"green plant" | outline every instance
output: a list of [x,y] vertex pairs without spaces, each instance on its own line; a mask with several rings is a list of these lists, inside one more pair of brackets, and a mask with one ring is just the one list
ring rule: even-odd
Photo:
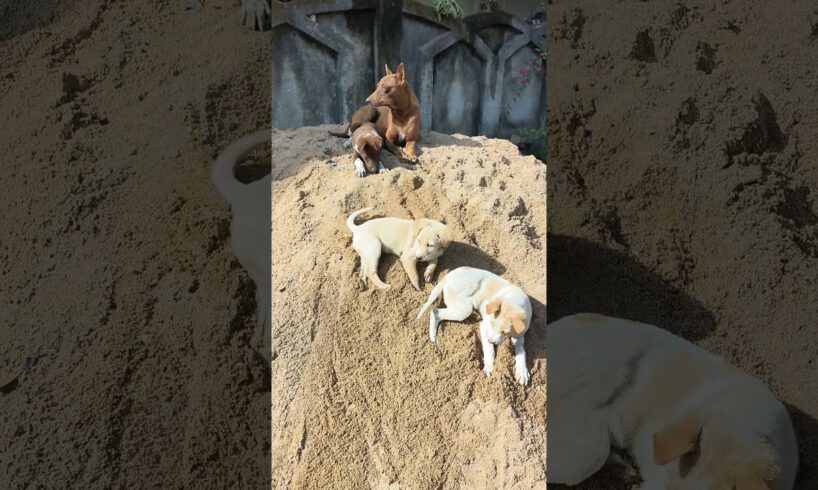
[[456,0],[435,0],[433,10],[439,21],[444,17],[455,19],[459,19],[463,17],[463,10],[457,2]]

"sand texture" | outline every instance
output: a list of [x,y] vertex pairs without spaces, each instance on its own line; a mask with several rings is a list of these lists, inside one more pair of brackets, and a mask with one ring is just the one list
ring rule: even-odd
[[256,488],[269,482],[268,372],[250,347],[254,326],[252,287],[228,246],[229,209],[210,182],[209,165],[214,153],[239,135],[269,124],[269,36],[240,28],[235,1],[208,1],[200,11],[183,12],[179,2],[71,2],[14,2],[4,13],[0,42],[0,111],[4,119],[1,143],[4,163],[3,218],[0,347],[0,473],[4,488]]
[[[549,158],[549,321],[576,311],[596,311],[661,325],[722,356],[768,383],[790,408],[799,440],[802,468],[798,488],[818,488],[816,457],[818,446],[817,294],[818,268],[818,125],[816,68],[818,15],[809,2],[719,2],[659,2],[554,2],[549,11],[548,107]],[[603,484],[601,478],[581,488],[622,488],[622,482]]]

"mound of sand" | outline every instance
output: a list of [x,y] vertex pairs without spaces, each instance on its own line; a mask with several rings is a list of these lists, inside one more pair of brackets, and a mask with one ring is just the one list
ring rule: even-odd
[[[530,488],[544,483],[545,365],[544,357],[546,229],[544,163],[522,155],[509,141],[423,133],[421,165],[414,170],[401,167],[393,156],[385,153],[384,163],[393,170],[361,179],[354,175],[350,151],[342,149],[339,140],[325,136],[329,126],[273,132],[273,274],[273,316],[272,407],[273,487],[283,488],[344,488],[366,482],[373,487]],[[345,221],[350,212],[373,205],[373,216],[441,219],[454,229],[456,240],[441,259],[436,280],[452,268],[467,265],[495,271],[526,289],[533,301],[535,313],[527,342],[532,382],[525,390],[513,380],[511,343],[500,346],[494,374],[488,379],[482,372],[476,320],[443,324],[437,346],[428,340],[428,319],[414,320],[433,285],[426,284],[422,293],[413,289],[399,263],[392,258],[381,259],[380,275],[393,288],[363,290],[357,278],[357,259]]]
[[[549,147],[549,322],[576,311],[596,311],[661,325],[707,348],[766,381],[789,406],[798,433],[802,470],[798,488],[818,488],[816,468],[818,441],[818,378],[814,360],[818,357],[818,301],[815,284],[818,273],[818,171],[818,114],[815,101],[818,85],[815,70],[817,12],[809,2],[769,3],[723,2],[716,7],[674,1],[553,4],[549,10],[548,123]],[[601,479],[582,488],[601,488]]]

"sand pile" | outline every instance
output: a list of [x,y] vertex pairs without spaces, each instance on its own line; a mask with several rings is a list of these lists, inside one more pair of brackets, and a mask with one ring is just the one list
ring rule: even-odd
[[818,377],[815,362],[818,350],[816,279],[818,275],[818,116],[815,99],[818,88],[815,65],[818,16],[810,2],[774,3],[722,2],[717,8],[688,2],[663,2],[555,3],[550,11],[548,76],[549,92],[549,321],[576,311],[591,310],[659,324],[719,354],[767,382],[792,410],[801,449],[802,473],[798,488],[818,488],[816,468],[818,443]]
[[[523,157],[509,141],[423,133],[421,166],[414,170],[398,167],[389,172],[360,179],[353,174],[351,154],[335,139],[325,137],[329,126],[273,132],[273,311],[278,312],[273,318],[272,407],[273,487],[281,488],[345,488],[367,484],[380,489],[395,485],[410,488],[481,488],[498,485],[507,488],[531,488],[544,482],[545,365],[544,358],[546,226],[545,203],[545,165],[532,157]],[[511,343],[500,346],[494,374],[488,380],[482,372],[476,319],[463,324],[444,323],[436,346],[428,340],[428,321],[414,319],[433,286],[427,283],[422,293],[413,289],[400,265],[393,258],[381,259],[381,277],[393,287],[388,290],[362,290],[357,277],[357,259],[344,221],[350,212],[369,205],[375,208],[373,216],[424,217],[443,220],[453,228],[457,240],[440,260],[438,277],[463,264],[497,272],[523,287],[534,300],[535,314],[527,343],[532,382],[525,390],[513,380]],[[386,166],[399,165],[394,157],[385,155]]]

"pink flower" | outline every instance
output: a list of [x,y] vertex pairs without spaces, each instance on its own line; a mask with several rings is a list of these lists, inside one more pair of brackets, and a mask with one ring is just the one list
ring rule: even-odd
[[530,71],[531,70],[527,67],[522,67],[519,72],[522,77],[526,77],[529,75]]
[[536,68],[536,73],[542,73],[543,69],[542,70],[542,65],[538,65]]

